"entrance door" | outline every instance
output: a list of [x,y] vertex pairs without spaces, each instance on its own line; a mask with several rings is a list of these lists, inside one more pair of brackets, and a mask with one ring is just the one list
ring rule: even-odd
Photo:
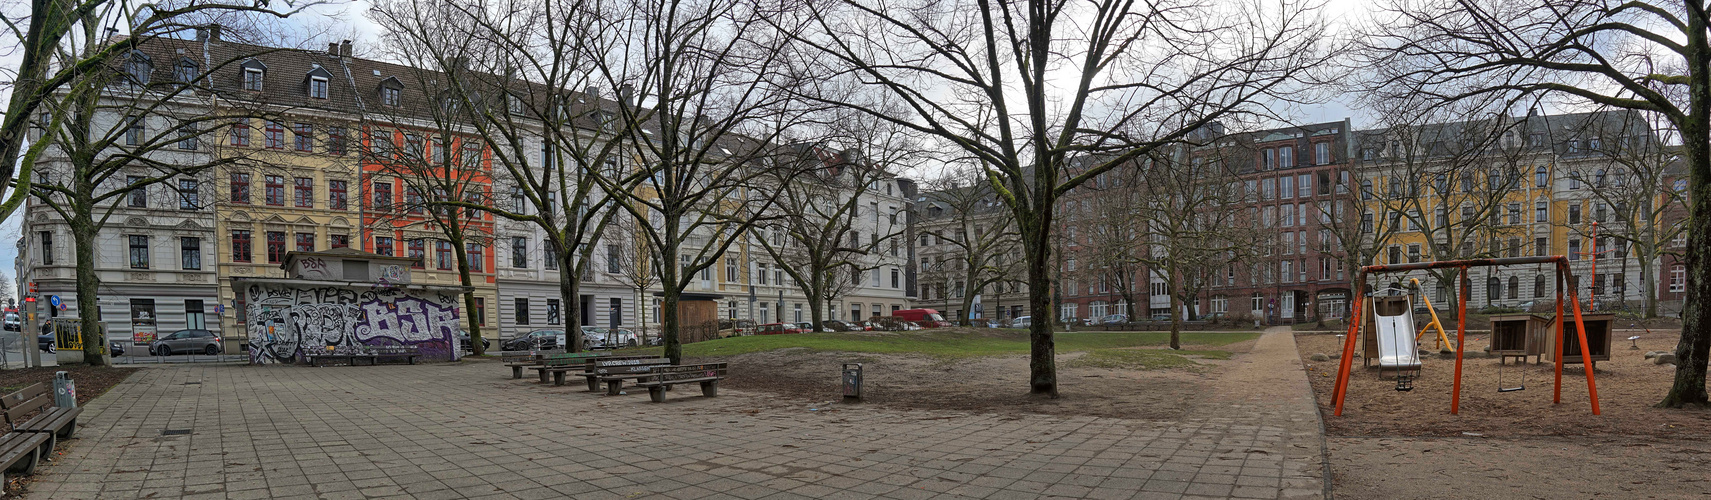
[[581,326],[595,326],[594,319],[597,318],[593,310],[593,296],[589,295],[580,295],[579,320],[578,324]]

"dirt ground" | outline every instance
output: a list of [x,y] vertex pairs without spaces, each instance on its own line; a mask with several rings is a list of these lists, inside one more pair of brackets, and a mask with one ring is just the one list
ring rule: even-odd
[[[1058,353],[1060,400],[1031,396],[1019,388],[1027,386],[1028,362],[1026,355],[945,360],[922,356],[807,352],[801,349],[780,350],[697,360],[730,362],[745,367],[734,371],[723,384],[733,389],[767,392],[788,399],[835,404],[841,401],[841,364],[862,362],[864,374],[863,404],[912,408],[1005,414],[1026,413],[1109,416],[1150,419],[1177,419],[1192,405],[1197,394],[1205,394],[1219,367],[1231,361],[1195,358],[1193,367],[1150,370],[1108,369],[1065,366],[1083,353]],[[1220,346],[1184,346],[1186,350],[1207,349],[1244,353],[1253,347],[1253,340]]]
[[[1617,331],[1616,339],[1641,334],[1638,351],[1618,341],[1610,361],[1597,363],[1596,380],[1603,415],[1591,416],[1584,370],[1580,365],[1564,365],[1562,403],[1552,405],[1553,364],[1502,365],[1482,352],[1489,340],[1485,335],[1471,336],[1464,365],[1461,414],[1448,414],[1454,358],[1427,357],[1413,392],[1397,392],[1393,378],[1380,379],[1375,369],[1358,369],[1352,376],[1343,416],[1332,416],[1331,397],[1338,362],[1308,362],[1312,353],[1339,354],[1342,340],[1335,335],[1297,335],[1297,344],[1325,418],[1335,494],[1340,498],[1703,498],[1711,488],[1711,477],[1703,474],[1711,462],[1711,411],[1654,409],[1673,379],[1673,365],[1656,365],[1642,356],[1649,350],[1672,350],[1675,343],[1665,335]],[[1523,373],[1526,391],[1498,393],[1500,371],[1503,386],[1521,385]]]

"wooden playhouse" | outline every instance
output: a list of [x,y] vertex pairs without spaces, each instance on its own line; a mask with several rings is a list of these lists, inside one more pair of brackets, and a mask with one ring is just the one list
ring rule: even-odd
[[[1607,313],[1583,314],[1582,319],[1586,328],[1589,360],[1594,363],[1610,359],[1614,330],[1615,315]],[[1580,363],[1582,359],[1574,318],[1570,312],[1557,317],[1558,320],[1567,319],[1563,334],[1562,350],[1564,363]],[[1554,344],[1545,350],[1546,359],[1552,359],[1555,349]],[[1549,333],[1555,334],[1558,330],[1554,320],[1549,327]]]
[[1541,360],[1545,354],[1549,340],[1554,338],[1546,332],[1554,331],[1551,319],[1531,314],[1507,314],[1490,316],[1492,331],[1490,354],[1500,358],[1500,363],[1511,357],[1518,357],[1522,363],[1530,356],[1535,357],[1535,362]]

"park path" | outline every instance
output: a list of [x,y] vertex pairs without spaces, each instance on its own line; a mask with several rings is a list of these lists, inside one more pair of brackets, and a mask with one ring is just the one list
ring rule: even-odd
[[1287,332],[1267,332],[1252,353],[1241,356],[1186,418],[1174,421],[1041,415],[997,415],[855,406],[821,406],[728,389],[712,400],[692,389],[673,391],[665,404],[650,403],[644,394],[610,397],[508,377],[508,370],[492,362],[377,367],[175,366],[144,369],[88,406],[78,435],[55,462],[38,470],[26,497],[45,499],[112,498],[258,499],[263,498],[631,498],[708,499],[1135,498],[1320,498],[1324,482],[1316,417],[1279,386],[1302,376]]

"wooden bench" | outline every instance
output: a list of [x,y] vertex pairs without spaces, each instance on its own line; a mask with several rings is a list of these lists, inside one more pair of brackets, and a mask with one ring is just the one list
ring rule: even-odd
[[652,402],[660,403],[665,401],[665,392],[671,385],[687,383],[699,383],[705,397],[717,397],[717,382],[727,376],[727,363],[711,363],[709,364],[654,366],[649,373],[637,378],[636,386],[648,388]]
[[369,361],[371,365],[377,365],[380,360],[385,359],[395,360],[400,359],[407,360],[409,364],[415,364],[416,358],[420,356],[418,346],[338,346],[330,350],[309,352],[305,356],[313,366],[325,366],[325,362],[330,359],[334,360],[342,359],[350,366],[356,366],[356,360],[365,359]]
[[523,368],[541,365],[545,358],[551,355],[563,353],[563,350],[557,351],[541,351],[537,352],[517,351],[501,352],[501,361],[512,370],[514,380],[522,378]]
[[563,385],[570,372],[577,372],[577,375],[587,378],[589,391],[597,390],[598,386],[597,380],[594,378],[595,362],[600,361],[644,359],[649,359],[658,357],[651,355],[627,355],[619,356],[603,355],[598,357],[586,358],[579,363],[567,363],[552,367],[548,369],[552,375],[554,386]]
[[[547,382],[550,374],[557,369],[572,367],[583,367],[589,359],[602,358],[608,353],[578,352],[579,353],[563,353],[555,354],[544,359],[538,364],[528,367],[528,369],[537,371],[539,380],[543,384]],[[562,375],[556,375],[559,379],[555,385],[562,385]]]
[[0,489],[3,493],[7,477],[12,473],[28,475],[32,473],[39,460],[49,457],[43,450],[52,450],[54,435],[50,433],[13,432],[0,435],[0,472]]
[[[57,439],[71,439],[76,432],[76,421],[81,412],[82,408],[63,408],[52,406],[51,394],[44,384],[36,383],[16,392],[0,396],[0,414],[15,432],[45,434],[50,437],[39,454],[44,458],[50,457]],[[40,413],[26,421],[20,422],[21,417],[39,411]]]
[[623,379],[634,379],[645,376],[656,366],[670,366],[670,360],[666,358],[650,358],[615,360],[596,360],[590,370],[585,376],[597,383],[605,383],[607,387],[607,395],[620,395]]

